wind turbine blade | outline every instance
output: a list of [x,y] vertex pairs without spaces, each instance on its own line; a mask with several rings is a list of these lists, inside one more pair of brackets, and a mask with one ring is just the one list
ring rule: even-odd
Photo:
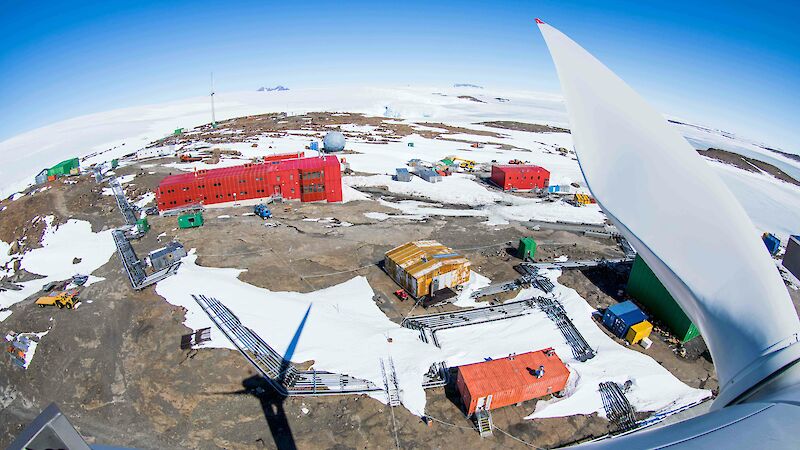
[[720,179],[682,136],[669,126],[666,120],[618,77],[580,46],[550,25],[537,20],[556,67],[567,104],[575,150],[590,190],[610,219],[633,245],[671,294],[699,328],[711,352],[719,380],[720,392],[714,408],[727,405],[783,367],[800,358],[800,347],[797,343],[800,323],[779,273],[760,240],[758,232],[739,203]]

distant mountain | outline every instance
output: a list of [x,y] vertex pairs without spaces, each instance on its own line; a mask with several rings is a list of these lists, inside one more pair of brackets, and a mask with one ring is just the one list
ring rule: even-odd
[[478,85],[466,83],[457,83],[452,86],[457,88],[460,87],[468,87],[472,88],[483,89],[483,87]]
[[256,90],[259,92],[263,92],[282,91],[287,91],[290,89],[278,84],[277,86],[268,88],[263,86]]

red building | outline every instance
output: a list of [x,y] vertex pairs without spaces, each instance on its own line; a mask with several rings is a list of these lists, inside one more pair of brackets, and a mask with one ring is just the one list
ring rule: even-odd
[[156,192],[157,208],[162,211],[194,204],[211,204],[281,196],[285,199],[299,199],[304,202],[326,200],[330,202],[338,202],[342,200],[342,190],[340,164],[337,156],[328,156],[290,159],[246,164],[238,166],[204,170],[168,176],[162,180]]
[[561,392],[566,387],[570,372],[552,348],[540,350],[458,367],[456,385],[469,416],[479,409],[491,410]]
[[517,190],[523,190],[544,189],[548,187],[549,183],[550,172],[542,167],[534,165],[492,165],[491,181],[504,190],[516,189]]

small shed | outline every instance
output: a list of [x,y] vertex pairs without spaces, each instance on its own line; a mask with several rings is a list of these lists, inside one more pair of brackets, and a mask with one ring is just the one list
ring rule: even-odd
[[195,212],[197,213],[186,214],[178,216],[178,220],[177,218],[179,228],[184,229],[189,228],[198,227],[202,226],[204,222],[203,217],[201,212]]
[[187,253],[183,245],[177,242],[171,242],[165,247],[151,252],[148,256],[153,269],[157,271],[170,266],[188,254]]
[[646,314],[631,301],[629,300],[624,302],[612,305],[607,308],[603,316],[603,324],[616,336],[624,339],[628,331],[631,326],[646,320],[647,318]]
[[456,385],[468,416],[480,409],[491,410],[561,392],[565,388],[570,374],[569,370],[552,348],[540,350],[462,366],[458,367]]
[[396,181],[405,182],[410,182],[411,180],[411,173],[409,172],[407,168],[397,168],[396,171],[395,179]]
[[643,339],[649,337],[653,329],[653,325],[649,321],[645,320],[631,326],[628,330],[625,336],[625,340],[632,345],[639,343]]
[[770,233],[765,233],[762,235],[762,239],[765,245],[769,252],[773,256],[777,254],[780,248],[781,243],[779,238],[777,238],[774,234]]
[[520,239],[517,254],[518,258],[525,260],[529,259],[533,260],[537,246],[535,240],[531,237],[525,237]]
[[385,255],[384,265],[387,273],[403,288],[415,298],[420,298],[446,288],[453,288],[469,281],[471,264],[466,258],[456,253],[451,249],[435,241],[429,240],[423,240],[406,243],[389,251]]
[[430,183],[442,182],[442,176],[435,171],[431,169],[427,168],[420,168],[415,172],[417,176]]
[[45,184],[48,180],[48,169],[43,169],[42,171],[38,173],[35,177],[35,184],[40,185]]
[[786,250],[783,259],[783,266],[798,279],[800,279],[800,235],[792,235],[787,242]]

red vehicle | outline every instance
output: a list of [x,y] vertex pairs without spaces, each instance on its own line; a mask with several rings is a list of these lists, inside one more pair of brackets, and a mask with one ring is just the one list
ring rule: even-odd
[[395,296],[396,296],[402,301],[404,301],[408,299],[409,297],[408,293],[405,290],[401,289],[394,292]]

